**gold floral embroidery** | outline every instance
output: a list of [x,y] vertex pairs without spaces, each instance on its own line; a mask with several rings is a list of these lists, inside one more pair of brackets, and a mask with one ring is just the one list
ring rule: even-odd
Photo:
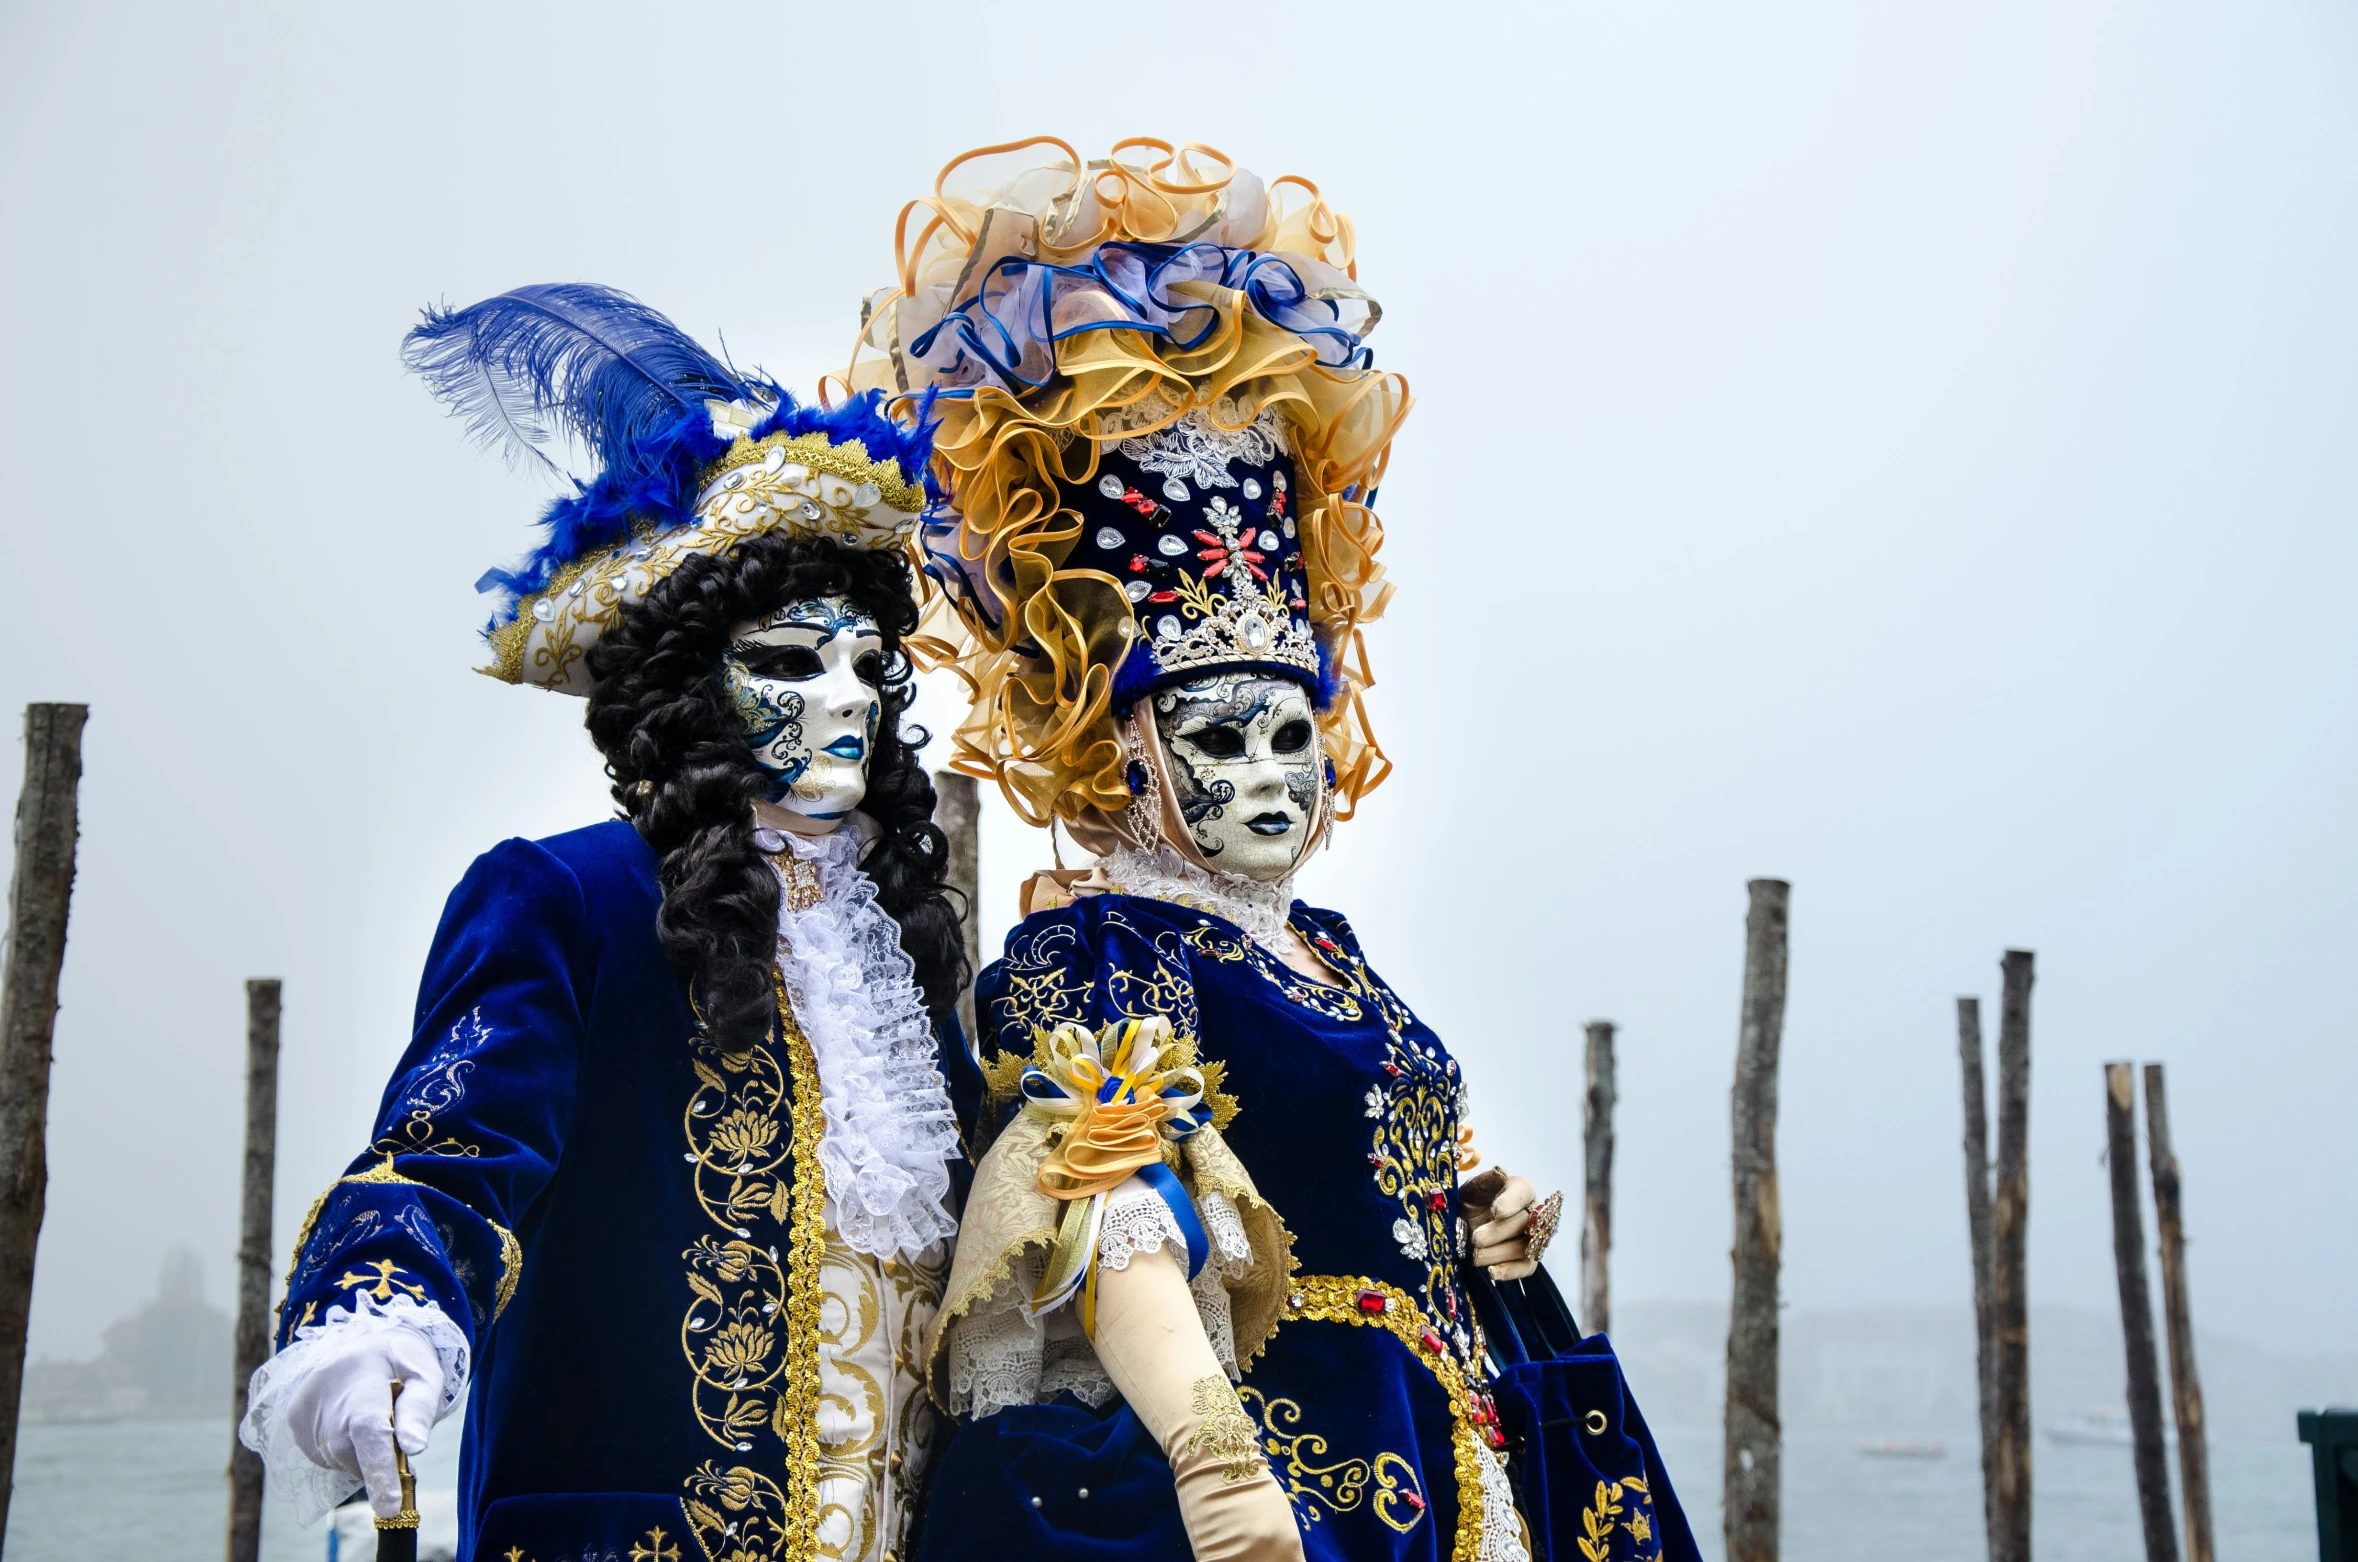
[[1305,977],[1279,962],[1257,941],[1240,933],[1228,933],[1206,922],[1186,931],[1187,943],[1198,953],[1220,962],[1245,964],[1280,991],[1290,1002],[1342,1023],[1358,1022],[1365,1014],[1360,1004],[1350,991]]
[[[825,1238],[825,1181],[816,1154],[825,1123],[815,1060],[794,1018],[781,976],[773,974],[786,1066],[765,1046],[730,1054],[699,1038],[693,1064],[698,1083],[687,1108],[686,1125],[697,1200],[720,1233],[707,1233],[683,1254],[692,1303],[681,1336],[693,1376],[692,1407],[706,1434],[738,1455],[752,1452],[755,1435],[766,1430],[785,1444],[785,1485],[747,1466],[708,1461],[688,1476],[683,1504],[694,1539],[712,1562],[811,1562],[817,1537],[809,1522],[789,1523],[787,1515],[812,1513],[821,1468],[818,1438],[820,1270]],[[785,1251],[755,1239],[754,1221],[785,1225]]]
[[1369,1160],[1377,1191],[1396,1202],[1400,1211],[1391,1228],[1395,1244],[1407,1261],[1423,1270],[1422,1299],[1462,1354],[1472,1353],[1472,1338],[1456,1282],[1459,1088],[1450,1065],[1397,1031],[1389,1032],[1383,1069],[1387,1083],[1369,1088],[1366,1111],[1374,1126]]
[[1380,1452],[1374,1460],[1347,1458],[1323,1465],[1313,1462],[1331,1452],[1326,1437],[1299,1429],[1303,1413],[1298,1401],[1270,1398],[1248,1385],[1238,1390],[1242,1402],[1256,1420],[1262,1444],[1279,1473],[1302,1524],[1321,1523],[1325,1510],[1343,1514],[1357,1509],[1374,1485],[1373,1513],[1392,1530],[1405,1534],[1422,1521],[1427,1505],[1412,1462],[1396,1452]]
[[1201,1378],[1191,1385],[1191,1410],[1202,1419],[1183,1446],[1189,1452],[1200,1452],[1221,1467],[1223,1484],[1236,1485],[1252,1479],[1266,1468],[1260,1454],[1258,1429],[1241,1404],[1239,1394],[1224,1375],[1216,1374]]
[[[1640,1477],[1626,1477],[1619,1482],[1598,1481],[1594,1501],[1583,1510],[1583,1534],[1577,1541],[1585,1562],[1610,1562],[1616,1521],[1630,1536],[1634,1549],[1628,1554],[1629,1562],[1645,1562],[1659,1555],[1659,1545],[1654,1536],[1648,1487]],[[1632,1497],[1625,1513],[1624,1495]]]
[[681,1554],[676,1543],[667,1544],[665,1531],[658,1526],[651,1529],[641,1543],[634,1544],[629,1553],[631,1562],[679,1562]]
[[1496,1411],[1476,1389],[1417,1304],[1405,1291],[1377,1279],[1304,1275],[1295,1279],[1288,1301],[1288,1317],[1380,1328],[1393,1335],[1432,1375],[1447,1397],[1451,1408],[1454,1471],[1458,1492],[1457,1529],[1451,1553],[1452,1562],[1481,1562],[1485,1524],[1482,1445],[1495,1423]]

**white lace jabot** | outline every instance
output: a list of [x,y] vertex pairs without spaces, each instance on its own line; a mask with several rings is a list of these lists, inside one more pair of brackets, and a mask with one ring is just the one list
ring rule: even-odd
[[1158,842],[1150,852],[1119,844],[1104,864],[1104,876],[1118,893],[1163,900],[1219,915],[1241,928],[1274,954],[1283,949],[1293,900],[1292,876],[1267,884],[1231,874],[1207,871],[1185,860],[1165,844]]
[[775,833],[788,850],[818,871],[820,899],[797,912],[782,884],[779,923],[779,963],[795,1017],[814,1050],[826,1122],[818,1154],[840,1234],[849,1247],[872,1256],[916,1255],[958,1229],[949,1211],[949,1163],[961,1153],[952,1109],[935,1058],[935,1042],[896,923],[876,904],[876,885],[858,866],[859,852],[876,827],[865,815],[855,814],[829,836],[806,837],[763,829],[757,840],[767,849]]

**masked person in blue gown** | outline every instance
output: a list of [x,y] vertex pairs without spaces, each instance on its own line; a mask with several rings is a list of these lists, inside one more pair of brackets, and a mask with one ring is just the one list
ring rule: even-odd
[[925,432],[862,399],[822,412],[722,363],[654,312],[606,288],[545,285],[428,317],[406,342],[406,358],[474,429],[533,466],[585,448],[597,470],[546,511],[547,542],[518,568],[484,577],[503,605],[487,634],[498,678],[582,697],[621,817],[541,841],[508,840],[479,857],[450,897],[422,979],[411,1043],[388,1084],[368,1145],[302,1223],[273,1357],[254,1377],[242,1434],[307,1520],[362,1486],[379,1516],[394,1512],[396,1451],[415,1457],[463,1398],[459,1555],[522,1562],[832,1559],[883,1562],[905,1543],[934,1419],[914,1367],[947,1267],[958,1143],[937,1041],[965,977],[932,788],[900,723],[914,687],[904,644],[918,620],[906,542],[928,503]]
[[[1023,919],[977,984],[978,1056],[951,1077],[980,1159],[926,1365],[935,1396],[957,1421],[926,1503],[918,1562],[1445,1562],[1608,1562],[1696,1553],[1652,1442],[1602,1338],[1506,1354],[1480,1299],[1532,1278],[1562,1202],[1473,1164],[1462,1063],[1373,968],[1346,919],[1293,898],[1293,874],[1388,768],[1365,725],[1362,632],[1387,599],[1372,498],[1409,397],[1363,345],[1378,312],[1355,274],[1351,225],[1305,180],[1261,181],[1209,148],[1130,140],[1099,160],[1043,138],[960,158],[902,224],[901,283],[871,298],[852,384],[937,397],[934,469],[949,502],[921,536],[958,633],[920,640],[919,654],[954,660],[973,697],[956,761],[1094,859],[1032,880]],[[1458,525],[1494,524],[1495,481],[1460,495]]]

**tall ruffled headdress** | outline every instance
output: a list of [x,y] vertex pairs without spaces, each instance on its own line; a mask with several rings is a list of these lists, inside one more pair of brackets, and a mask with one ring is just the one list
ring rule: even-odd
[[1360,632],[1385,606],[1380,524],[1369,504],[1410,399],[1402,377],[1376,370],[1364,341],[1381,312],[1356,279],[1351,225],[1308,181],[1289,176],[1268,185],[1212,148],[1133,138],[1088,162],[1062,140],[1035,138],[958,157],[899,221],[899,281],[870,297],[847,383],[858,392],[934,398],[933,472],[947,503],[920,530],[922,565],[942,590],[911,650],[932,665],[953,665],[970,686],[973,709],[955,734],[957,769],[994,780],[1030,823],[1063,819],[1086,845],[1142,833],[1122,823],[1147,787],[1122,719],[1139,696],[1168,684],[1246,668],[1293,677],[1315,691],[1339,818],[1389,770],[1367,726],[1360,692],[1371,683]]
[[576,694],[589,692],[586,652],[626,611],[687,560],[772,532],[827,538],[857,550],[907,547],[931,501],[922,400],[903,422],[885,413],[882,395],[860,396],[833,410],[801,405],[771,380],[732,369],[658,313],[617,290],[583,284],[531,285],[459,310],[431,308],[403,340],[403,359],[481,442],[560,478],[569,476],[556,457],[569,445],[585,448],[597,470],[547,507],[542,522],[547,541],[513,569],[488,571],[476,584],[502,603],[485,630],[496,678]]

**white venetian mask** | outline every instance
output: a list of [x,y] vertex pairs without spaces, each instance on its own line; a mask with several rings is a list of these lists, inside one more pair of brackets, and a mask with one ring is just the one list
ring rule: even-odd
[[808,824],[808,834],[829,832],[863,800],[880,713],[885,657],[882,635],[874,619],[843,597],[828,597],[791,602],[768,617],[736,626],[721,674],[755,761],[772,777],[771,801]]
[[1175,800],[1197,851],[1212,868],[1260,882],[1273,882],[1292,872],[1309,843],[1323,751],[1309,694],[1297,681],[1255,673],[1229,673],[1161,690],[1151,697],[1154,719],[1168,757]]

